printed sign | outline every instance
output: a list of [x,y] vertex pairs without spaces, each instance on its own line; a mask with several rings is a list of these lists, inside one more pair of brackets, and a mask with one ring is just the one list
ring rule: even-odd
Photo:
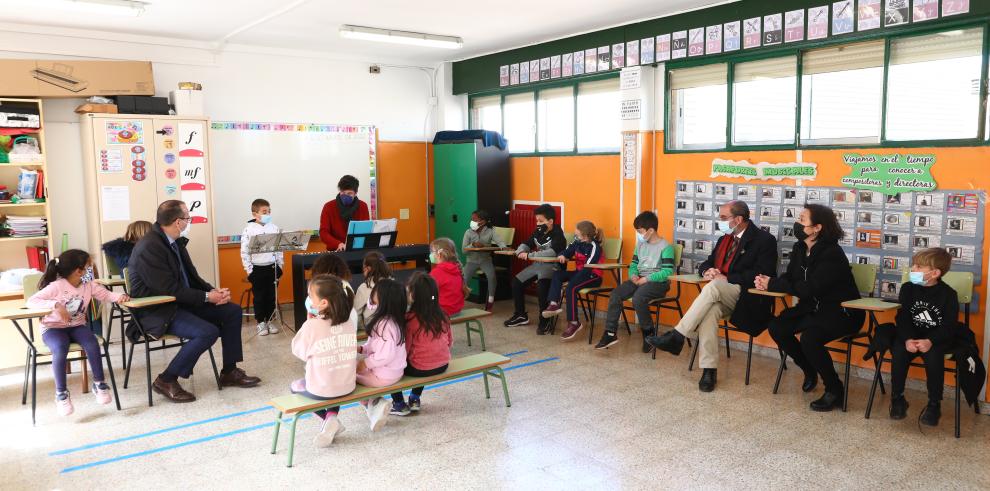
[[884,155],[872,154],[864,155],[853,153],[843,154],[843,161],[852,168],[850,174],[840,179],[844,186],[857,189],[878,191],[888,195],[902,192],[923,191],[933,191],[937,186],[931,174],[931,166],[937,161],[933,154],[896,154]]
[[123,162],[122,151],[119,149],[104,149],[100,151],[100,160],[99,173],[117,173],[123,171]]
[[143,144],[143,123],[140,121],[107,121],[105,124],[106,136],[108,145],[122,145]]
[[804,9],[785,12],[785,42],[791,42],[802,41],[804,38]]
[[715,158],[712,162],[712,169],[710,177],[726,177],[743,178],[747,180],[772,180],[779,181],[784,179],[807,180],[814,180],[817,176],[817,163],[785,163],[773,164],[766,162],[752,164],[746,160],[736,161]]
[[690,29],[688,37],[689,38],[688,45],[688,56],[699,56],[705,54],[705,28],[693,28],[695,29]]
[[504,87],[509,85],[510,81],[510,69],[508,65],[500,66],[499,71],[500,75],[499,82],[500,87]]
[[722,52],[722,38],[723,34],[722,29],[722,24],[711,26],[706,27],[706,49],[705,47],[706,54],[716,54]]
[[181,199],[186,202],[189,209],[192,224],[207,223],[208,219],[207,215],[206,198],[207,194],[203,136],[204,129],[201,123],[178,123],[179,165]]
[[724,52],[740,50],[741,32],[741,25],[740,21],[736,21],[724,24]]
[[687,35],[687,31],[677,31],[672,34],[671,49],[671,58],[674,59],[684,58],[687,53],[688,42]]
[[808,9],[808,33],[807,38],[810,40],[824,39],[828,36],[829,16],[829,7],[828,5]]
[[939,0],[913,0],[912,19],[913,22],[918,22],[935,19],[939,18]]
[[671,59],[671,34],[663,34],[656,37],[655,58],[657,62],[663,62]]
[[884,27],[899,25],[908,23],[910,20],[910,0],[886,0],[884,11]]
[[881,4],[880,0],[858,0],[858,20],[857,27],[859,31],[869,30],[879,28],[881,24]]
[[853,24],[854,14],[853,0],[845,0],[832,3],[832,35],[839,35],[853,32],[854,26]]
[[655,41],[653,37],[649,38],[643,39],[640,42],[640,63],[645,65],[654,63],[655,59]]
[[763,17],[763,44],[768,45],[781,44],[783,37],[783,23],[782,14],[771,14]]
[[641,118],[641,99],[636,99],[634,100],[625,100],[621,102],[621,120],[636,120]]

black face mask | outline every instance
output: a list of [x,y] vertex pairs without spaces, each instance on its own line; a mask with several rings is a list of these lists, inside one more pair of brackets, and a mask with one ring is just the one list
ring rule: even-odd
[[545,224],[541,224],[543,225],[539,225],[536,227],[536,231],[541,235],[546,233],[549,227]]
[[800,241],[806,240],[809,236],[804,230],[805,227],[799,222],[794,222],[794,227],[793,229],[795,238]]

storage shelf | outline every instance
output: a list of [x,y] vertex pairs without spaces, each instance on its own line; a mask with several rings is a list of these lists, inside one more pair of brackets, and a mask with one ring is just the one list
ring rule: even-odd
[[34,168],[42,168],[42,169],[46,166],[46,162],[33,162],[31,163],[0,163],[0,169],[7,168],[15,169],[23,167]]
[[0,203],[0,207],[8,207],[6,208],[15,207],[34,207],[43,206],[47,204],[46,202],[32,202],[28,203]]
[[47,234],[42,236],[24,237],[0,237],[0,243],[13,242],[25,241],[48,240]]

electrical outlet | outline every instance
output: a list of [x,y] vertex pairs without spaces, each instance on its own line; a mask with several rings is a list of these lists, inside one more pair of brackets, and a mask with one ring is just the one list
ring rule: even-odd
[[409,209],[400,209],[399,218],[404,220],[409,219]]

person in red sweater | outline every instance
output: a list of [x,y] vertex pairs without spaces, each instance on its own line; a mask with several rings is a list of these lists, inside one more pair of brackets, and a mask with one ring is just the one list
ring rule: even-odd
[[344,251],[348,226],[351,220],[365,221],[370,219],[370,215],[368,205],[357,197],[359,182],[354,176],[346,175],[339,180],[338,185],[339,192],[335,199],[324,204],[321,215],[319,232],[321,240],[326,246],[328,251]]
[[[421,377],[441,374],[446,371],[451,357],[450,348],[453,341],[448,315],[442,310],[438,300],[440,293],[436,282],[431,276],[421,272],[415,272],[409,280],[407,290],[411,310],[406,314],[405,335],[407,358],[407,363],[404,373],[408,376]],[[401,391],[392,394],[393,405],[389,414],[403,416],[420,410],[421,405],[420,400],[423,388],[419,387],[412,389],[407,405]]]
[[435,279],[438,286],[440,307],[447,315],[451,316],[461,311],[464,305],[466,296],[468,291],[463,280],[462,269],[455,248],[454,242],[448,238],[438,238],[431,243],[430,261],[432,265],[430,275]]

